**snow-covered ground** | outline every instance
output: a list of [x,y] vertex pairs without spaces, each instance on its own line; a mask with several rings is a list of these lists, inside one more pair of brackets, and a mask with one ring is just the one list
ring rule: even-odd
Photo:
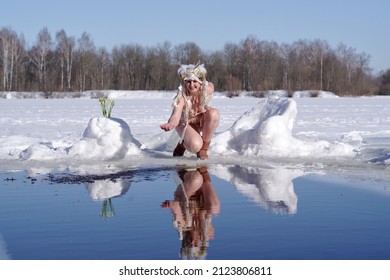
[[[194,155],[186,154],[184,158],[171,158],[171,151],[178,141],[176,133],[162,131],[158,126],[169,118],[172,109],[171,102],[175,92],[141,92],[107,91],[82,93],[80,98],[45,99],[43,95],[38,93],[0,93],[1,112],[0,117],[0,170],[83,168],[95,171],[153,164],[169,165],[182,164],[199,164]],[[382,97],[338,98],[329,93],[320,94],[318,98],[307,98],[304,92],[296,93],[294,98],[287,98],[277,92],[274,97],[256,98],[245,96],[234,98],[226,98],[222,93],[217,93],[211,104],[221,111],[221,123],[213,140],[209,154],[211,158],[203,163],[238,164],[257,167],[288,166],[316,167],[323,166],[377,168],[386,169],[390,162],[390,98]],[[110,119],[103,117],[98,99],[103,94],[116,101]]]

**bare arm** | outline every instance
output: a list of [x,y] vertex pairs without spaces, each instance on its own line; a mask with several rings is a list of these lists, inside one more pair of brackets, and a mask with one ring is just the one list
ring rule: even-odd
[[213,96],[214,90],[214,86],[212,82],[208,82],[207,88],[206,90],[209,101],[210,99],[210,102]]
[[207,92],[211,97],[214,92],[214,84],[212,82],[208,82]]
[[174,108],[170,117],[167,123],[164,123],[160,125],[160,128],[166,131],[169,131],[177,127],[180,121],[181,116],[184,105],[184,101],[181,99],[180,98],[179,104],[177,104]]

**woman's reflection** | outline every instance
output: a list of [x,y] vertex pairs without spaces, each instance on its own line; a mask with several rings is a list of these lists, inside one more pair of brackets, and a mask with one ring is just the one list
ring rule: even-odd
[[220,201],[213,187],[207,168],[203,167],[195,170],[178,170],[180,182],[174,194],[174,199],[165,201],[162,203],[161,207],[171,209],[173,216],[173,226],[177,229],[181,243],[181,250],[180,254],[182,259],[201,259],[205,258],[207,251],[208,241],[214,239],[214,228],[212,224],[212,216],[220,213]]

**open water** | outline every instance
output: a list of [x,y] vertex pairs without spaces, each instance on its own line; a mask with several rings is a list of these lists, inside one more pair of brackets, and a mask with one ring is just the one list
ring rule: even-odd
[[0,259],[43,260],[101,260],[214,259],[287,259],[313,260],[344,259],[390,259],[390,181],[381,178],[380,171],[370,172],[365,170],[305,172],[299,169],[283,168],[268,169],[213,165],[206,168],[182,169],[174,167],[156,167],[126,170],[115,174],[81,174],[67,173],[31,174],[24,172],[0,172]]

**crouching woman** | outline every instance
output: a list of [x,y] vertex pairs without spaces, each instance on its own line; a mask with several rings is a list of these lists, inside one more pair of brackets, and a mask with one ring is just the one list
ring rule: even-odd
[[208,158],[208,150],[212,138],[219,124],[220,118],[220,114],[218,110],[210,106],[211,101],[214,91],[214,85],[206,80],[206,76],[207,72],[203,64],[191,65],[181,65],[178,71],[181,82],[176,96],[173,101],[173,110],[168,122],[160,125],[160,128],[166,131],[176,130],[181,139],[174,150],[173,156],[183,156],[186,150],[196,154],[199,159],[203,160]]

